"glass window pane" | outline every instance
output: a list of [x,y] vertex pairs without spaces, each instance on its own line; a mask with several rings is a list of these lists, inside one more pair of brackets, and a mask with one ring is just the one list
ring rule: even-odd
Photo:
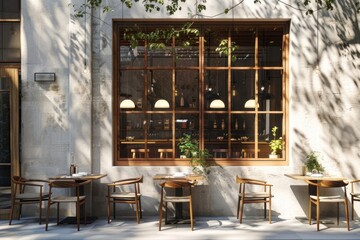
[[[10,153],[10,107],[9,96],[9,92],[0,92],[0,145],[0,163],[9,163],[11,162]],[[2,167],[1,165],[0,168]]]
[[143,149],[145,144],[145,140],[144,135],[146,123],[144,114],[129,113],[125,115],[125,113],[120,115],[119,120],[119,125],[120,157],[123,158],[132,158],[132,154],[131,149]]
[[138,110],[142,109],[145,105],[144,90],[144,72],[142,71],[135,71],[137,70],[131,71],[122,71],[121,74],[120,95],[120,103],[126,98],[130,98],[136,105],[136,109]]
[[281,67],[282,65],[282,46],[283,32],[282,28],[270,28],[272,29],[265,28],[261,28],[263,29],[259,29],[259,66],[277,66]]
[[233,111],[253,111],[256,109],[252,108],[245,108],[245,105],[247,101],[252,99],[253,101],[255,98],[255,71],[251,70],[232,70],[231,102],[232,106],[231,106]]
[[[229,107],[228,106],[228,72],[227,70],[207,70],[209,71],[205,71],[205,93],[204,91],[205,109],[207,110],[225,110]],[[211,101],[218,99],[219,99],[224,102],[225,106],[225,108],[221,109],[211,109],[210,107]]]
[[[172,93],[173,95],[172,86],[172,71],[170,70],[149,70],[147,80],[148,78],[148,109],[151,110],[170,110],[172,107]],[[155,108],[155,102],[159,100],[162,99],[166,100],[169,104],[170,108],[168,109],[161,109]]]
[[259,70],[259,86],[258,90],[259,96],[259,111],[282,111],[282,93],[283,89],[282,80],[282,70]]
[[149,154],[149,158],[160,158],[160,153],[157,149],[172,149],[172,114],[163,114],[157,113],[155,114],[149,114],[148,119],[149,125],[147,134]]
[[234,57],[232,59],[232,66],[237,66],[235,67],[242,66],[240,67],[246,66],[251,67],[255,66],[255,40],[256,32],[254,27],[246,27],[248,28],[240,27],[234,27],[236,28],[232,30],[232,41],[234,44],[235,50],[233,53]]
[[20,23],[0,23],[0,56],[0,61],[16,62],[20,62]]
[[176,107],[180,109],[177,110],[198,110],[199,106],[199,72],[196,70],[177,70],[175,80],[176,78],[175,95]]
[[283,132],[283,128],[282,124],[283,120],[283,114],[259,114],[259,119],[258,128],[259,133],[258,137],[259,141],[259,146],[260,148],[261,144],[265,145],[261,148],[265,149],[261,151],[259,157],[264,158],[268,158],[269,156],[270,150],[269,145],[269,141],[273,140],[274,138],[271,131],[274,126],[278,127],[276,139],[277,139],[282,136]]
[[205,146],[215,158],[226,158],[228,153],[227,154],[228,144],[228,119],[227,114],[205,114],[204,119],[204,126]]
[[11,184],[11,166],[0,166],[0,187],[4,187],[12,185]]
[[0,7],[0,19],[20,19],[20,0],[1,0]]
[[228,66],[228,51],[229,51],[227,43],[228,41],[228,32],[226,27],[221,27],[223,28],[217,27],[218,28],[212,27],[214,28],[206,28],[204,32],[204,52],[205,66],[210,67],[214,66],[218,67],[222,66],[224,67]]

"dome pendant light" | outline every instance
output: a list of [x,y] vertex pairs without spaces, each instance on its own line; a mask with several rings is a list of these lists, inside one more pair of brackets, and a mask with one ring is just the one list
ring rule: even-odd
[[169,101],[167,101],[164,99],[160,99],[156,101],[154,105],[154,108],[170,108],[170,106],[168,102]]
[[[256,107],[256,103],[255,99],[251,99],[247,100],[244,106],[246,108],[255,108]],[[259,107],[259,104],[257,104],[257,107]]]
[[132,100],[127,98],[128,99],[124,99],[120,104],[120,108],[123,109],[133,109],[135,108],[135,104]]
[[223,101],[219,99],[217,99],[213,100],[210,104],[210,108],[213,109],[220,109],[225,108],[225,105]]

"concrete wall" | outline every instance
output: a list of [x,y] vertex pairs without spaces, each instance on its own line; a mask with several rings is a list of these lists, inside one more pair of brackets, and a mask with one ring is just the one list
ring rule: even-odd
[[[114,12],[104,14],[101,10],[93,10],[91,17],[77,19],[72,17],[72,8],[67,6],[68,1],[55,1],[49,0],[27,1],[22,0],[22,103],[21,144],[22,172],[24,176],[48,177],[56,174],[68,172],[71,152],[75,157],[75,161],[82,171],[108,173],[107,177],[93,184],[92,210],[95,215],[102,216],[106,215],[105,186],[101,183],[144,174],[143,195],[143,207],[145,215],[157,215],[160,187],[151,179],[154,174],[188,169],[185,167],[116,167],[112,165],[112,38],[112,18],[170,18],[165,13],[147,14],[140,5],[136,4],[131,11],[121,9],[121,3],[115,0],[106,2],[117,6]],[[290,40],[290,83],[290,127],[289,136],[290,165],[283,167],[214,167],[207,180],[207,184],[195,188],[195,214],[203,216],[235,216],[238,186],[234,183],[236,175],[267,180],[274,185],[273,215],[288,218],[305,215],[307,211],[306,187],[304,183],[289,179],[283,174],[297,172],[307,153],[313,150],[321,152],[326,172],[352,178],[360,178],[360,173],[355,170],[360,168],[360,130],[357,123],[360,116],[360,40],[359,17],[355,15],[355,8],[347,1],[341,1],[338,6],[339,11],[328,12],[322,9],[315,15],[307,15],[302,11],[288,7],[275,0],[257,4],[246,1],[234,10],[234,17],[244,19],[264,18],[291,19]],[[33,72],[55,72],[58,79],[53,83],[38,83],[33,81]],[[217,1],[208,5],[205,15],[210,16],[217,14],[229,1]],[[262,215],[261,206],[248,206],[245,215]],[[187,11],[171,16],[171,18],[188,18]],[[130,215],[128,206],[122,207],[125,215]],[[232,18],[232,13],[216,18]],[[84,3],[79,0],[72,0],[73,3]],[[293,7],[304,9],[292,2]],[[195,11],[194,6],[188,6],[191,11]],[[319,22],[317,29],[316,21],[317,17]]]

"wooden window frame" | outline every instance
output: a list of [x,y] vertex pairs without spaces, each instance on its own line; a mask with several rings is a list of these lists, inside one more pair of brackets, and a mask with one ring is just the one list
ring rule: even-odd
[[[254,67],[231,67],[230,60],[230,56],[228,59],[229,63],[227,67],[221,67],[228,71],[235,70],[255,70],[256,72],[262,70],[278,70],[282,71],[282,111],[261,111],[261,114],[271,113],[272,114],[282,114],[282,133],[280,133],[283,139],[285,148],[283,149],[281,158],[274,160],[266,158],[258,158],[256,153],[256,157],[252,159],[242,159],[224,158],[211,160],[222,166],[287,166],[289,163],[289,123],[289,116],[288,118],[289,106],[288,100],[289,92],[289,34],[290,20],[277,21],[265,19],[267,20],[251,21],[217,20],[192,20],[194,24],[203,26],[217,24],[226,24],[230,26],[238,24],[252,26],[266,26],[281,25],[284,29],[282,44],[282,54],[283,62],[282,67],[278,67],[258,66],[257,61]],[[118,94],[120,74],[121,69],[120,67],[119,44],[122,36],[119,33],[122,26],[128,26],[132,24],[145,25],[149,24],[154,25],[163,24],[176,24],[188,22],[188,20],[180,19],[170,20],[156,19],[147,21],[143,19],[113,19],[113,126],[113,165],[118,166],[166,166],[189,165],[189,160],[178,158],[165,159],[144,158],[135,160],[130,158],[120,158],[118,154],[120,146],[119,140],[119,116],[120,112],[119,105],[120,98]],[[204,73],[205,69],[217,68],[215,67],[204,67],[204,36],[199,36],[199,50],[200,54],[199,65],[199,73],[201,77],[199,85],[199,100],[202,106],[204,102],[203,96],[204,90]],[[207,112],[201,105],[199,108],[199,134],[200,146],[204,148],[204,116]],[[223,113],[229,115],[234,112],[230,107],[225,111],[211,111],[211,113]],[[258,115],[258,108],[253,111],[239,111],[239,113],[254,113],[256,118]],[[173,109],[168,112],[174,116],[177,113],[183,113]],[[147,114],[164,113],[160,111],[146,111]],[[173,133],[172,144],[174,150],[176,146],[174,134]],[[255,152],[257,153],[258,141],[255,137]],[[228,86],[228,100],[231,94],[230,84]],[[256,75],[255,83],[258,87],[258,78]],[[255,87],[255,96],[257,99],[257,87]],[[148,143],[145,141],[144,147],[148,148]],[[255,124],[256,132],[259,125]],[[169,67],[173,72],[175,67]],[[228,139],[228,146],[230,146],[230,139]],[[126,111],[122,113],[129,113],[132,111]],[[134,67],[138,69],[140,70],[143,68]],[[259,47],[256,42],[255,47]],[[256,48],[255,53],[259,52]],[[259,59],[256,55],[255,60]],[[144,89],[148,88],[145,84]],[[231,81],[230,76],[228,81]]]

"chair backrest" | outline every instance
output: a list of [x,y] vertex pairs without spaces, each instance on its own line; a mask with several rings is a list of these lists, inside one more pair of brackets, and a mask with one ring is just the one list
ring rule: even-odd
[[26,188],[32,188],[32,190],[29,190],[29,192],[34,190],[36,188],[41,192],[43,191],[43,187],[44,189],[48,183],[48,181],[47,180],[35,179],[28,179],[18,176],[13,176],[12,179],[12,189],[13,193],[24,193]]
[[51,196],[53,192],[52,191],[53,188],[75,188],[76,190],[76,194],[79,198],[80,194],[80,186],[83,186],[90,183],[91,181],[92,180],[87,180],[79,182],[74,180],[68,179],[64,180],[54,180],[49,182],[49,192],[50,196]]
[[[347,194],[346,187],[348,184],[349,183],[343,180],[305,180],[305,182],[306,182],[310,185],[316,186],[316,194],[318,197],[319,199],[321,188],[343,188],[344,192],[344,194],[345,198]],[[322,192],[321,196],[323,194]]]
[[[171,189],[177,189],[182,188],[183,190],[188,189],[189,193],[188,195],[192,195],[191,190],[192,186],[196,183],[196,180],[189,182],[191,181],[183,180],[167,180],[167,181],[160,183],[161,188],[162,186],[161,194],[163,197],[163,194],[166,188]],[[182,193],[185,195],[185,192]]]
[[132,185],[134,185],[135,189],[135,194],[141,193],[140,192],[140,183],[144,182],[143,181],[143,174],[142,176],[135,178],[122,179],[122,180],[115,181],[109,184],[107,184],[108,188],[108,193],[110,196],[110,191],[111,187],[113,192],[117,191],[116,190],[116,187]]
[[149,152],[149,149],[131,149],[132,157],[133,158],[142,158],[146,156],[146,154],[150,153]]
[[158,153],[160,153],[160,158],[171,158],[173,153],[173,149],[158,149]]
[[323,188],[335,188],[344,187],[348,185],[348,182],[341,180],[315,180],[317,181],[310,180],[306,180],[306,181],[308,184]]
[[242,178],[238,176],[236,176],[236,183],[240,184],[239,191],[239,193],[243,192],[244,194],[245,190],[245,186],[248,185],[254,185],[263,186],[264,191],[266,191],[266,186],[267,182],[262,180],[253,179],[247,178]]
[[351,193],[359,192],[355,190],[357,190],[355,186],[356,184],[358,189],[360,183],[360,179],[356,179],[351,181],[350,180],[351,188]]

